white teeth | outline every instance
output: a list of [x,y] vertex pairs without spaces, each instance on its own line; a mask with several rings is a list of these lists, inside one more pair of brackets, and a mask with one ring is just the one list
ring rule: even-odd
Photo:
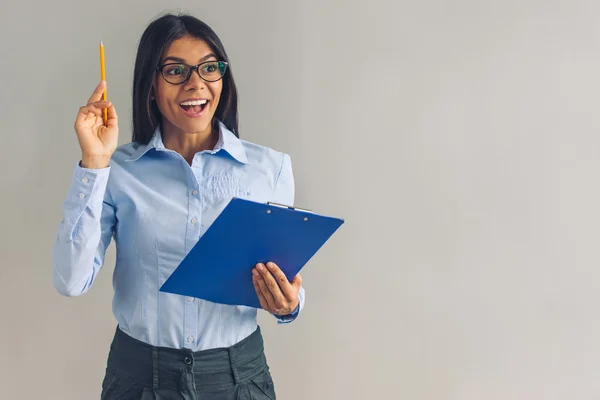
[[195,100],[193,101],[187,101],[180,103],[181,105],[186,106],[194,106],[203,105],[207,103],[207,100]]

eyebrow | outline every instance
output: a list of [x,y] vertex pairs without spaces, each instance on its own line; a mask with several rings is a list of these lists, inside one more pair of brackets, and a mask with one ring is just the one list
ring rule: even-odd
[[[172,56],[170,56],[165,58],[162,60],[162,64],[168,61],[172,61],[181,63],[185,63],[185,61],[183,58]],[[216,54],[211,53],[206,55],[199,60],[200,63],[205,61],[211,58],[217,58]]]

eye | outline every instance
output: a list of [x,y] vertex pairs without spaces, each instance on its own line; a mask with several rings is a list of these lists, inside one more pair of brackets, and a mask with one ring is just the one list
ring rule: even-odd
[[218,63],[216,62],[206,63],[202,68],[203,72],[210,73],[212,73],[217,72],[218,68]]
[[187,73],[187,67],[184,65],[170,65],[166,67],[164,71],[167,75],[176,76],[182,75]]

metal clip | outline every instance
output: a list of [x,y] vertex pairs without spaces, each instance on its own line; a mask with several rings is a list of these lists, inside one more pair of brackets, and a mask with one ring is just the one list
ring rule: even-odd
[[295,207],[278,203],[271,202],[267,202],[268,205],[276,206],[278,207],[285,208],[293,210],[301,211],[311,213],[313,213],[313,211],[306,209]]

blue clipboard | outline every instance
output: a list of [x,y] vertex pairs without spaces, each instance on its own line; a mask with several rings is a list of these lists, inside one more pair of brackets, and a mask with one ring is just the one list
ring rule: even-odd
[[221,304],[238,305],[261,308],[252,280],[252,270],[258,262],[265,263],[271,261],[277,264],[290,282],[345,221],[343,219],[317,214],[310,211],[273,203],[262,203],[234,197],[161,287],[160,291],[198,298]]

